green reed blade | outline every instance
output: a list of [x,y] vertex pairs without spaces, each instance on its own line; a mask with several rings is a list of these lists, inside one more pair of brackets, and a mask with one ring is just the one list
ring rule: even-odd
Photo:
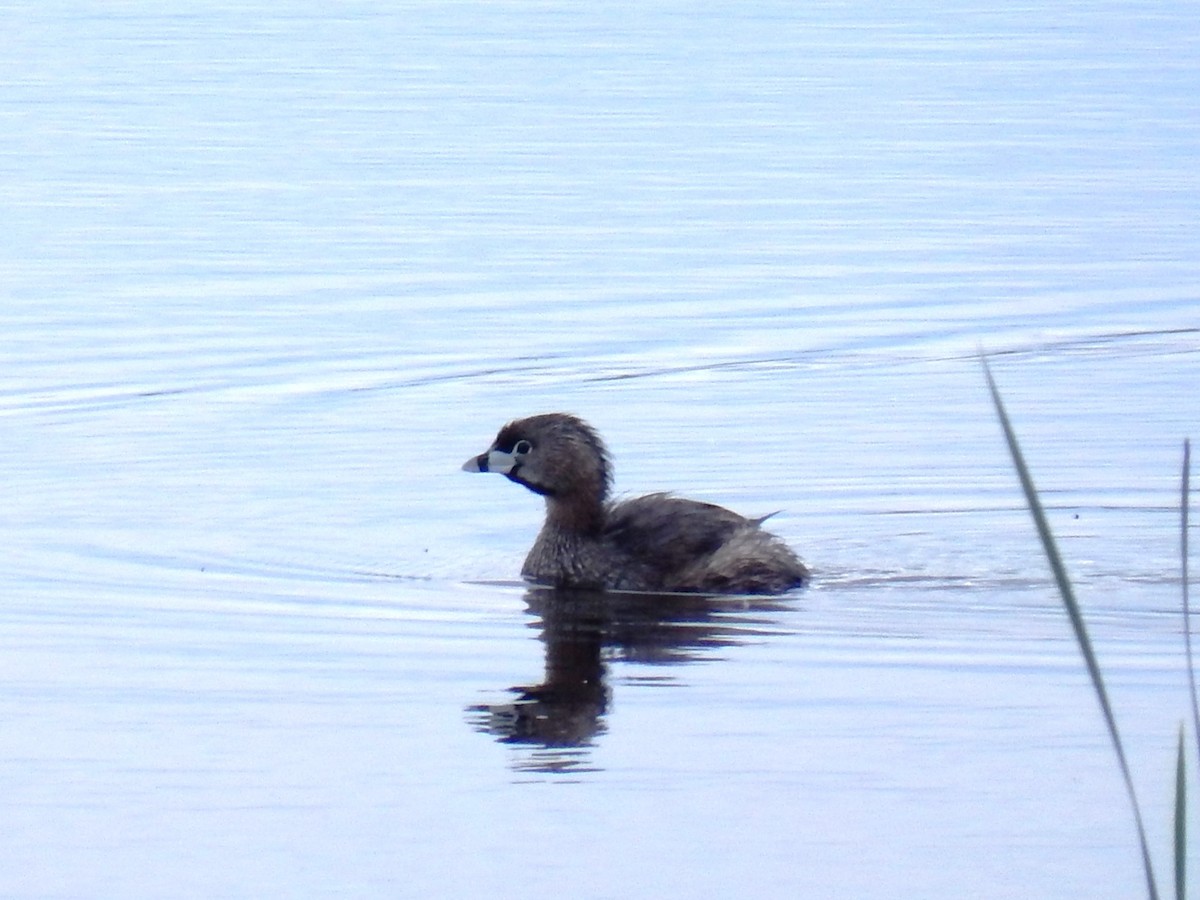
[[1197,688],[1191,636],[1189,590],[1189,546],[1188,541],[1189,519],[1190,441],[1185,439],[1181,483],[1181,562],[1182,596],[1186,658],[1189,680],[1194,732],[1200,749],[1200,705],[1197,698]]
[[1043,508],[985,356],[981,353],[981,361],[995,408],[1029,508],[1033,518],[1045,553],[1085,662],[1108,729],[1131,804],[1137,828],[1150,899],[1157,900],[1158,894],[1142,816],[1126,757],[1099,665],[1096,659],[1077,600],[1045,515]]
[[1186,900],[1186,775],[1185,752],[1185,729],[1182,720],[1180,724],[1177,755],[1174,824],[1174,868],[1176,896],[1177,900]]

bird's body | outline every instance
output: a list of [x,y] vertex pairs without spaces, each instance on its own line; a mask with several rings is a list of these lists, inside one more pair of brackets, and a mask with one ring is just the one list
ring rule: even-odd
[[634,591],[777,594],[802,585],[809,572],[785,542],[761,528],[762,519],[750,519],[719,506],[658,493],[616,502],[609,500],[610,466],[607,452],[597,433],[584,421],[565,413],[552,413],[515,421],[503,427],[488,451],[466,461],[465,471],[496,471],[546,498],[546,521],[524,563],[522,574],[532,581],[549,586]]

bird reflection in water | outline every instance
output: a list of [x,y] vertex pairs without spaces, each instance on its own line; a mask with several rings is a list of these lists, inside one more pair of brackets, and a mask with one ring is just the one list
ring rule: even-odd
[[513,763],[515,770],[529,772],[581,772],[595,769],[589,753],[605,729],[611,698],[608,667],[630,662],[645,665],[675,665],[714,658],[714,651],[778,629],[778,623],[760,614],[792,608],[785,602],[767,597],[738,597],[689,594],[636,594],[532,587],[524,597],[545,648],[544,680],[540,684],[510,687],[511,700],[468,706],[468,720],[479,731],[493,735],[502,743],[525,749]]

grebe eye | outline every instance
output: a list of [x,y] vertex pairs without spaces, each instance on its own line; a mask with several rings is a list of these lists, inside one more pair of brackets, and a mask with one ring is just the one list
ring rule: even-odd
[[522,439],[516,442],[513,447],[513,454],[519,456],[527,455],[532,449],[531,443],[527,440]]

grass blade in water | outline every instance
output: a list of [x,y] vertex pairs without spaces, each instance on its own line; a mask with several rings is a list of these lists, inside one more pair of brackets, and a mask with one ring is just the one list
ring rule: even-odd
[[1174,835],[1174,863],[1176,896],[1177,900],[1186,900],[1186,777],[1184,727],[1181,720],[1178,743],[1175,796]]
[[1083,656],[1107,725],[1131,804],[1137,828],[1150,899],[1157,900],[1158,894],[1141,812],[1125,753],[1099,665],[1096,659],[1074,591],[1059,553],[1030,473],[1024,459],[985,356],[981,355],[981,360],[994,405],[1028,505],[1066,610]]
[[1197,699],[1197,689],[1191,637],[1191,619],[1189,595],[1189,545],[1188,532],[1189,528],[1190,472],[1190,441],[1185,440],[1181,484],[1181,580],[1186,656],[1193,716],[1193,727],[1200,751],[1200,704]]

